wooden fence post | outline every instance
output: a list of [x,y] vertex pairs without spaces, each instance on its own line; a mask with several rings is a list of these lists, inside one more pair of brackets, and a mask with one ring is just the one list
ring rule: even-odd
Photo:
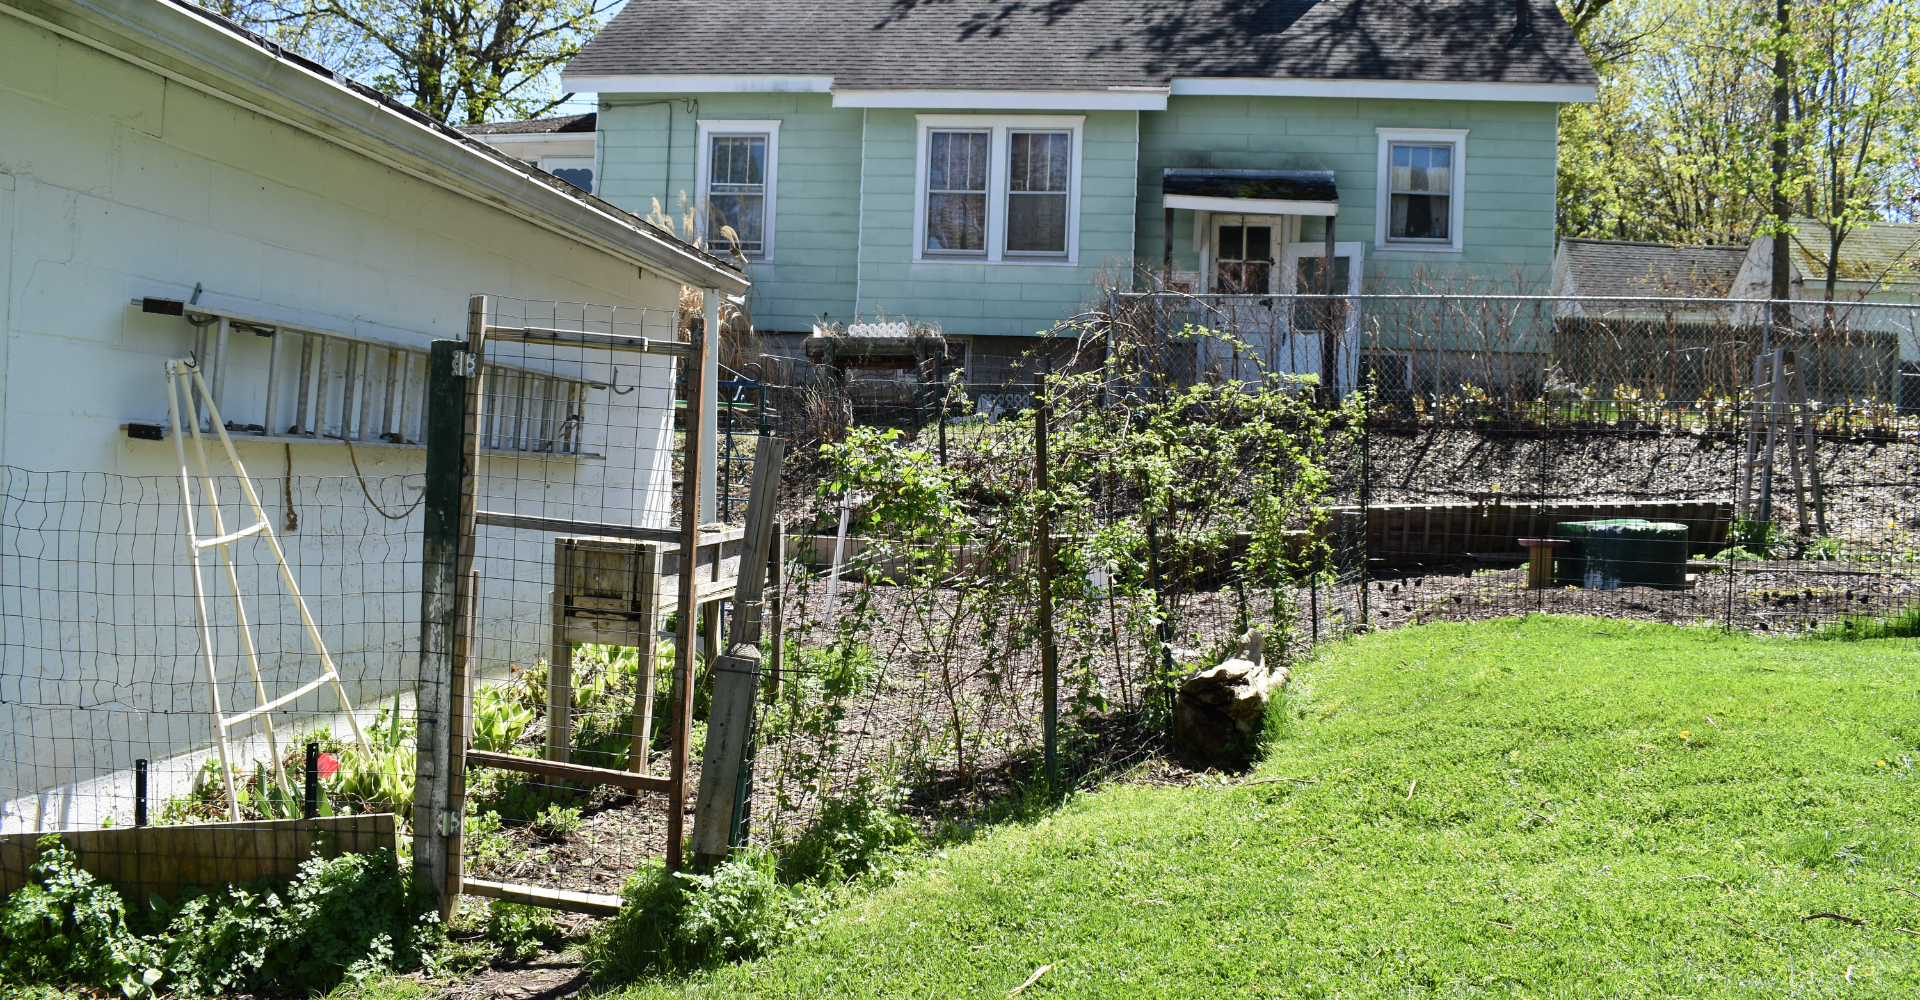
[[735,610],[726,655],[714,659],[714,683],[699,792],[696,802],[693,842],[697,862],[704,866],[717,862],[727,853],[732,837],[741,774],[752,729],[761,662],[758,646],[781,463],[785,440],[770,434],[758,438],[740,568],[735,591]]
[[461,417],[464,379],[456,370],[456,359],[464,353],[465,343],[444,339],[431,345],[425,430],[426,458],[423,509],[423,544],[421,648],[416,693],[416,779],[412,820],[414,872],[439,895],[445,891],[448,856],[442,831],[441,810],[446,800],[450,767],[447,723],[457,607],[457,563],[461,498]]
[[671,700],[672,736],[669,769],[670,786],[665,863],[668,871],[679,871],[683,864],[686,782],[692,726],[693,695],[692,687],[696,665],[695,646],[699,631],[697,606],[701,495],[707,452],[701,445],[704,438],[705,373],[710,351],[710,333],[704,320],[690,324],[690,352],[684,363],[688,388],[681,489],[680,561],[677,609],[677,630]]

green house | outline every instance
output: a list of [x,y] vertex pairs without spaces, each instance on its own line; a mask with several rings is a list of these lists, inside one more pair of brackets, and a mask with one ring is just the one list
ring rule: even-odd
[[1330,243],[1338,292],[1449,288],[1545,293],[1553,259],[1558,106],[1593,99],[1597,79],[1590,63],[1550,0],[1011,0],[749,0],[719,5],[691,0],[632,0],[564,70],[566,90],[598,94],[597,194],[642,216],[659,212],[716,248],[748,260],[753,320],[760,331],[799,338],[823,326],[900,321],[930,325],[967,344],[975,378],[1098,300],[1101,283],[1227,293],[1320,292]]

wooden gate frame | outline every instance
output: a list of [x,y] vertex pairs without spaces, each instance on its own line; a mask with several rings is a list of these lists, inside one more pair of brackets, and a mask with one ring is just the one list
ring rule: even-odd
[[[680,613],[671,688],[671,745],[668,775],[664,778],[628,771],[470,749],[471,646],[477,634],[477,575],[474,569],[476,528],[483,525],[678,543],[681,559],[677,608],[686,609],[719,598],[696,579],[701,550],[737,540],[740,532],[699,523],[699,487],[705,458],[700,447],[704,384],[710,341],[703,322],[692,323],[690,343],[542,328],[489,326],[487,296],[470,298],[466,341],[433,341],[428,378],[420,672],[417,693],[417,764],[413,817],[414,871],[439,897],[442,917],[449,917],[462,892],[604,915],[618,910],[620,897],[465,879],[462,870],[466,767],[476,765],[668,795],[666,865],[673,872],[681,868],[693,702],[689,688],[700,615]],[[512,515],[478,510],[476,492],[487,339],[675,355],[687,359],[689,378],[679,528],[665,529]]]

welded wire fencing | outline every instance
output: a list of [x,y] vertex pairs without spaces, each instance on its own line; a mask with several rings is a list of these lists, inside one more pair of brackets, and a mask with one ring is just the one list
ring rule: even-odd
[[[983,381],[966,377],[989,360],[942,347],[941,362],[888,371],[821,365],[781,385],[728,369],[707,445],[690,441],[689,357],[671,316],[631,317],[494,298],[478,317],[487,342],[440,346],[430,365],[483,386],[476,397],[430,398],[420,435],[453,411],[455,519],[435,523],[420,505],[433,475],[286,477],[249,451],[251,480],[286,551],[286,573],[256,536],[209,548],[200,592],[188,571],[185,508],[206,520],[209,492],[176,477],[6,472],[0,504],[0,775],[1,871],[23,873],[34,831],[199,828],[234,816],[253,826],[232,842],[90,847],[111,857],[219,860],[188,881],[299,863],[315,843],[409,846],[423,828],[447,839],[462,891],[561,894],[599,908],[633,868],[669,850],[671,783],[697,787],[720,637],[728,633],[754,442],[762,427],[789,440],[778,513],[785,529],[773,588],[743,820],[749,841],[791,843],[849,797],[888,796],[927,822],[965,822],[1049,778],[1068,784],[1174,756],[1197,768],[1231,764],[1233,748],[1181,746],[1174,737],[1181,686],[1258,635],[1268,669],[1362,630],[1543,612],[1693,623],[1760,633],[1879,633],[1920,607],[1920,355],[1907,308],[1794,306],[1785,326],[1746,303],[1645,304],[1451,297],[1350,299],[1302,318],[1303,299],[1119,295]],[[364,743],[325,685],[237,721],[220,767],[213,699],[231,719],[311,683],[321,670],[289,574],[342,681]],[[679,617],[687,490],[711,497],[712,544],[696,559],[692,630]],[[467,543],[453,567],[465,596],[428,614],[430,544]],[[420,651],[449,654],[420,627],[438,613],[465,642],[458,671],[423,671]],[[421,784],[452,774],[457,750],[465,785],[420,816]],[[229,531],[251,520],[231,475],[215,483]],[[688,675],[675,699],[679,644],[692,634]],[[717,472],[687,480],[690,443]],[[127,876],[178,882],[181,863]]]

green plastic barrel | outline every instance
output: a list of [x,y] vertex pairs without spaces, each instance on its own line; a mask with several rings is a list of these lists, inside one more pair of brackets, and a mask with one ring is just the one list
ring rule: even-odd
[[1612,519],[1556,523],[1555,534],[1571,540],[1556,559],[1555,584],[1603,590],[1640,586],[1668,589],[1686,588],[1687,528],[1683,524],[1635,519]]

